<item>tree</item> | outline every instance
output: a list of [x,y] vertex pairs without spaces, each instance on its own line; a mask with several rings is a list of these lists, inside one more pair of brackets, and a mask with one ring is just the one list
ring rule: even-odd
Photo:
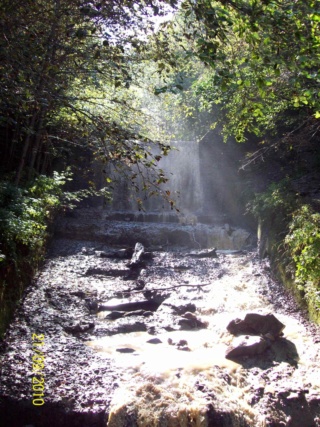
[[[2,127],[8,130],[5,144],[6,160],[2,167],[8,172],[16,170],[15,181],[17,185],[27,169],[29,178],[35,173],[45,172],[48,168],[48,156],[54,156],[62,142],[76,142],[93,146],[92,139],[93,133],[100,142],[116,145],[121,141],[138,136],[138,126],[128,126],[118,123],[117,116],[114,112],[120,104],[125,111],[132,109],[129,101],[123,97],[122,91],[129,88],[134,78],[132,74],[132,62],[146,42],[146,34],[152,31],[153,24],[151,19],[154,14],[159,15],[164,14],[164,6],[168,4],[174,5],[174,1],[147,2],[121,1],[43,0],[22,3],[14,0],[2,2],[0,9],[1,38],[0,93],[1,97],[0,114]],[[70,130],[69,135],[63,130],[65,119],[65,128]],[[101,93],[110,98],[102,100]],[[79,126],[73,126],[75,117]]]
[[208,67],[193,85],[193,99],[197,98],[200,109],[210,111],[216,103],[223,113],[222,120],[225,124],[224,131],[226,136],[233,134],[239,141],[243,141],[247,132],[260,135],[275,128],[280,120],[290,122],[296,120],[299,124],[313,116],[313,120],[320,118],[319,73],[320,41],[318,1],[305,2],[301,0],[293,2],[285,0],[267,0],[263,1],[249,0],[226,0],[216,1],[202,0],[195,2],[187,0],[181,3],[182,34],[190,42],[187,50],[184,41],[179,44],[185,49],[187,58],[197,57]]

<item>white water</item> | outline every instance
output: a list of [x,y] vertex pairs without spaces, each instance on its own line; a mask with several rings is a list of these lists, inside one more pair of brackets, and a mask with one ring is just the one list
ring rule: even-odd
[[[150,344],[146,342],[153,337],[146,332],[117,335],[94,340],[89,343],[101,356],[112,359],[122,372],[118,389],[113,399],[108,427],[123,426],[125,415],[130,408],[137,412],[138,423],[139,427],[161,426],[160,419],[166,420],[166,427],[187,426],[191,416],[194,426],[204,427],[208,426],[205,414],[208,400],[205,394],[197,389],[196,384],[200,383],[215,395],[214,405],[234,415],[234,426],[238,425],[240,415],[245,418],[250,425],[257,427],[265,427],[266,415],[260,414],[260,409],[249,404],[254,389],[260,386],[270,395],[277,395],[279,388],[298,390],[312,387],[313,393],[320,393],[320,379],[317,375],[318,365],[319,344],[314,344],[312,337],[298,320],[281,310],[275,311],[267,298],[259,293],[260,287],[267,287],[269,278],[261,274],[255,275],[255,264],[246,256],[224,256],[221,264],[228,272],[219,279],[210,279],[210,273],[203,280],[211,285],[204,288],[204,294],[198,294],[194,291],[184,294],[187,301],[192,300],[197,306],[196,316],[209,324],[206,329],[191,331],[175,331],[156,334],[162,344]],[[233,337],[227,332],[226,327],[230,320],[238,317],[243,318],[248,311],[264,314],[271,312],[286,325],[284,332],[285,338],[293,343],[298,353],[298,368],[292,369],[278,349],[280,360],[274,363],[269,378],[263,375],[264,369],[256,368],[256,374],[240,365],[225,358],[225,352]],[[177,346],[169,345],[168,338],[175,343],[185,339],[190,351],[179,350]],[[191,283],[199,283],[199,277],[193,277],[193,272],[187,272],[180,278]],[[121,354],[115,350],[126,347],[136,351],[130,354]],[[228,384],[223,377],[226,373],[230,379]],[[164,314],[162,320],[165,324],[167,320]],[[181,290],[178,297],[184,297]]]

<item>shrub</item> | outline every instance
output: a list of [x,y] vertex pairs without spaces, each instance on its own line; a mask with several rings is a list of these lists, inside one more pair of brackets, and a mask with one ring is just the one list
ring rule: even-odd
[[309,205],[304,205],[293,213],[291,222],[289,225],[289,232],[285,239],[285,243],[295,263],[296,268],[295,272],[296,282],[300,289],[304,290],[306,294],[306,299],[312,302],[320,311],[320,214],[313,211]]

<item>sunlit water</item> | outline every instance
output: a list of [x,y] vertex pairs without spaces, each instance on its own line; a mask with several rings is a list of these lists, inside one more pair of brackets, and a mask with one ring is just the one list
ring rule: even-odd
[[[162,341],[158,344],[147,343],[153,336],[145,332],[122,334],[92,340],[87,343],[103,357],[111,358],[120,369],[122,373],[119,379],[119,387],[114,397],[108,427],[123,427],[125,414],[130,410],[136,412],[139,426],[149,427],[162,425],[171,427],[192,425],[202,427],[208,426],[205,414],[209,399],[202,389],[212,393],[215,405],[234,415],[234,426],[238,425],[239,420],[242,416],[251,426],[265,426],[265,418],[248,401],[252,388],[263,386],[268,393],[276,393],[279,386],[277,381],[271,382],[259,375],[253,375],[239,364],[225,358],[225,353],[233,338],[226,330],[227,324],[236,317],[242,318],[249,312],[264,314],[271,312],[286,326],[284,332],[285,338],[296,345],[298,368],[288,375],[283,385],[297,389],[312,385],[314,391],[320,391],[320,377],[316,375],[319,344],[315,344],[303,325],[295,318],[286,314],[281,310],[275,310],[266,297],[259,292],[260,287],[267,287],[268,277],[255,271],[256,267],[248,256],[219,255],[223,257],[220,268],[226,270],[220,279],[202,278],[210,284],[200,292],[184,292],[188,299],[195,303],[197,308],[196,315],[209,326],[205,329],[188,331],[180,330],[160,333],[155,336]],[[191,271],[187,271],[182,278],[190,283],[199,281],[199,277],[194,277]],[[284,372],[289,365],[284,361],[274,365],[274,372]],[[181,340],[186,340],[187,352],[176,345]],[[116,349],[131,348],[133,353],[120,354]],[[225,373],[230,380],[225,381]]]

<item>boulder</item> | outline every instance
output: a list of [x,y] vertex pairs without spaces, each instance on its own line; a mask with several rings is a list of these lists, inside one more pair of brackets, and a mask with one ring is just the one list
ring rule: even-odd
[[246,337],[240,337],[236,338],[228,348],[225,357],[232,360],[244,357],[253,357],[262,354],[266,349],[270,347],[270,343],[269,341],[259,337],[248,336]]
[[205,328],[209,325],[205,322],[203,322],[199,319],[197,317],[194,313],[188,312],[185,313],[185,314],[180,317],[182,317],[178,322],[179,325],[181,330],[187,330]]
[[272,314],[263,315],[255,313],[248,313],[243,320],[236,318],[238,319],[233,320],[228,324],[227,329],[231,334],[236,335],[246,334],[253,335],[267,335],[271,338],[273,337],[274,339],[282,335],[282,332],[286,325],[283,324]]

